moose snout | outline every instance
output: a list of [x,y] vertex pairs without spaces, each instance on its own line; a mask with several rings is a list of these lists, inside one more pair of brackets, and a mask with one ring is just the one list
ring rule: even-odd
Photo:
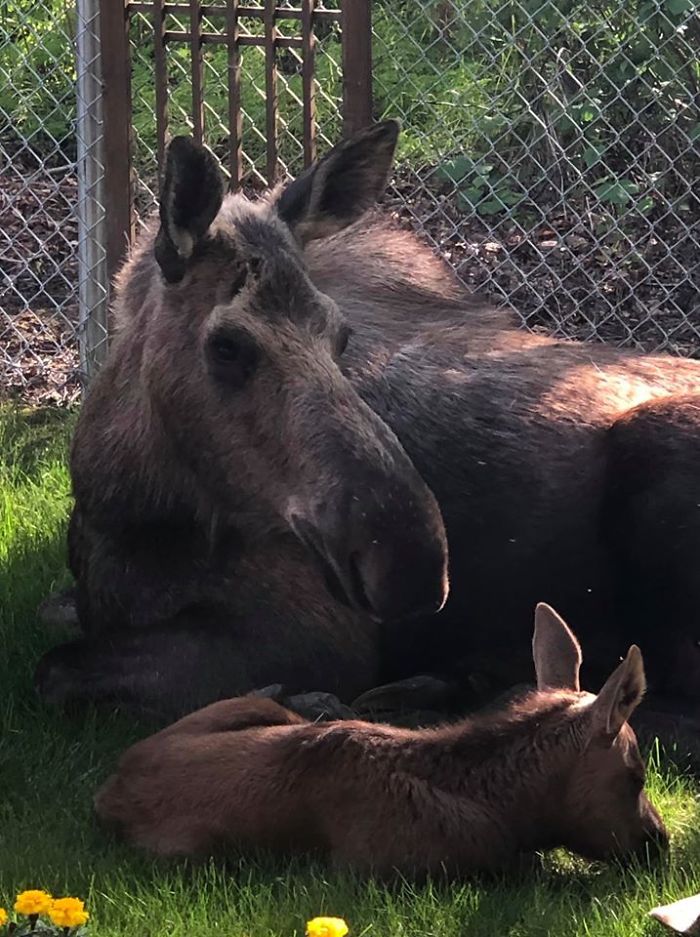
[[316,505],[302,514],[297,510],[290,514],[290,524],[297,535],[321,560],[329,587],[336,597],[378,621],[398,620],[439,611],[445,603],[449,590],[447,569],[448,561],[447,541],[442,517],[435,498],[426,486],[416,491],[403,491],[398,487],[369,483],[361,490],[350,491],[340,502]]
[[362,503],[358,502],[356,510],[351,513],[351,524],[348,541],[352,574],[361,591],[360,601],[364,600],[376,619],[383,621],[398,620],[424,614],[433,614],[442,609],[448,596],[447,555],[446,542],[441,518],[438,526],[432,517],[418,518],[408,509],[403,517],[372,507],[365,512]]

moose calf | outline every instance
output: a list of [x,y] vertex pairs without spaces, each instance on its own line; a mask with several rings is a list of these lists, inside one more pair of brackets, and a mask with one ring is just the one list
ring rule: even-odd
[[550,606],[538,604],[532,645],[538,689],[498,713],[484,714],[435,729],[411,730],[354,721],[312,724],[268,699],[242,697],[212,704],[128,749],[117,770],[96,795],[98,817],[117,826],[133,844],[164,856],[207,854],[226,845],[269,848],[278,851],[321,851],[333,860],[367,872],[416,876],[444,871],[451,876],[483,870],[497,870],[522,853],[563,846],[592,859],[637,855],[668,845],[665,826],[644,792],[645,772],[635,736],[627,721],[645,693],[645,678],[640,650],[634,645],[597,696],[579,690],[581,650],[571,630]]

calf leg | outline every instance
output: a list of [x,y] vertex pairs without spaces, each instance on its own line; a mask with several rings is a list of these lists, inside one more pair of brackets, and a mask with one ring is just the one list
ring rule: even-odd
[[242,731],[253,727],[303,724],[305,719],[271,699],[252,695],[219,701],[187,715],[162,731],[160,735],[171,735],[175,734],[198,735]]
[[608,433],[609,476],[603,514],[603,528],[616,568],[618,614],[628,643],[638,643],[643,650],[652,692],[700,701],[700,395],[653,400],[623,415]]

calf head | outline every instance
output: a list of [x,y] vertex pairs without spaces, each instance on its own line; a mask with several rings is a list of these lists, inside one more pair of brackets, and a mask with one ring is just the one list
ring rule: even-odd
[[210,153],[187,138],[175,138],[169,147],[160,203],[160,225],[153,251],[160,270],[153,322],[149,327],[150,396],[178,455],[186,462],[194,484],[240,525],[258,535],[276,527],[295,534],[317,558],[335,595],[380,621],[440,610],[447,597],[447,545],[439,507],[393,432],[359,396],[345,373],[343,357],[353,332],[335,302],[316,288],[306,271],[303,250],[308,241],[331,236],[358,219],[384,190],[397,139],[398,125],[388,120],[338,145],[285,189],[255,204],[239,196],[224,197],[219,168]]
[[565,767],[561,774],[563,791],[559,792],[556,823],[562,844],[585,857],[598,859],[635,854],[644,857],[669,845],[664,825],[645,792],[645,768],[634,732],[627,721],[641,701],[646,685],[641,652],[637,646],[630,647],[626,657],[612,673],[597,696],[580,691],[579,674],[582,658],[580,646],[565,622],[547,605],[539,604],[536,613],[533,649],[538,689],[545,692],[572,691],[572,700],[563,731],[558,741],[564,754]]

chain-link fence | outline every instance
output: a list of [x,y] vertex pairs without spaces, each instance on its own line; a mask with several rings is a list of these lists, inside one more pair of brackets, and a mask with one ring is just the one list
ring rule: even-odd
[[79,363],[75,337],[78,317],[77,266],[78,228],[76,208],[78,199],[75,120],[76,98],[74,83],[77,22],[74,10],[67,3],[4,3],[0,11],[0,267],[1,275],[0,362],[3,391],[34,391],[41,396],[54,393],[61,400],[75,388],[74,374]]
[[403,158],[394,202],[426,234],[468,283],[513,306],[529,326],[587,339],[600,338],[688,355],[700,355],[700,160],[700,5],[695,0],[400,0],[377,0],[374,5],[374,106],[404,117]]
[[[700,355],[700,306],[698,149],[700,145],[699,0],[490,0],[373,0],[374,116],[400,115],[404,125],[397,172],[386,206],[424,234],[469,284],[516,308],[528,326],[586,339],[600,338],[688,355]],[[78,394],[80,372],[99,357],[105,341],[107,279],[102,136],[99,0],[6,0],[0,11],[0,82],[1,236],[0,364],[4,389],[43,401],[70,400]],[[316,142],[321,151],[341,133],[342,67],[340,0],[250,4],[236,20],[236,43],[230,40],[232,3],[130,3],[130,101],[136,208],[141,214],[152,206],[165,133],[199,132],[245,189],[257,189],[271,176],[298,173]],[[307,123],[311,101],[315,135]],[[232,90],[241,107],[231,110]]]

